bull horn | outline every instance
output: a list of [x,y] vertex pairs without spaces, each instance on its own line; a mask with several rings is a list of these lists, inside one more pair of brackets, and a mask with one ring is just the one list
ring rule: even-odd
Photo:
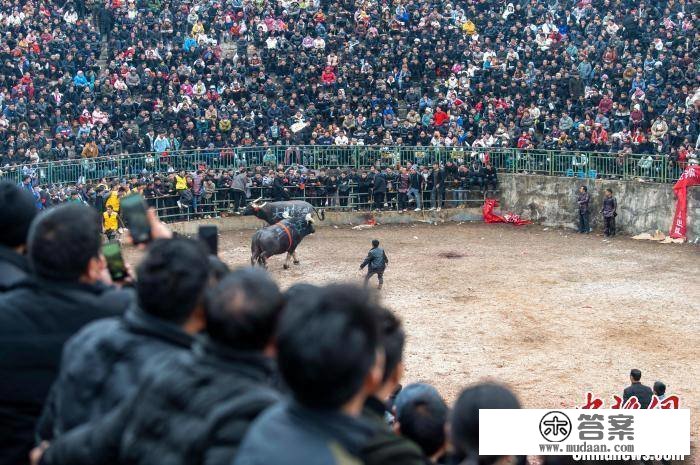
[[257,202],[258,202],[263,198],[262,196],[256,199],[251,202],[253,204],[257,204]]
[[268,202],[265,202],[257,207],[262,208],[267,204],[267,203]]

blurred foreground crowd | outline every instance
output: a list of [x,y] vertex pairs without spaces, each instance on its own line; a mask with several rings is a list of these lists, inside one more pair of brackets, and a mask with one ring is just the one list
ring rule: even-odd
[[423,0],[370,1],[334,0],[74,0],[2,0],[0,12],[0,166],[12,166],[46,161],[153,151],[163,154],[186,149],[310,144],[343,146],[351,144],[537,148],[649,154],[681,163],[697,150],[698,120],[693,93],[698,85],[698,6],[686,0],[590,0],[434,2]]
[[[492,382],[466,386],[450,409],[435,387],[421,383],[401,387],[405,334],[400,320],[381,304],[377,295],[353,284],[312,285],[299,283],[283,291],[262,269],[244,268],[231,271],[200,242],[175,235],[151,211],[148,217],[152,239],[144,248],[140,262],[124,281],[112,282],[101,253],[101,231],[98,213],[85,205],[64,205],[38,214],[31,195],[11,183],[0,183],[0,376],[0,464],[78,465],[83,464],[332,465],[525,464],[525,457],[478,456],[479,408],[521,408],[521,402],[509,388]],[[641,374],[634,370],[624,400],[635,394],[645,406],[652,390],[638,382]],[[573,464],[570,457],[548,457],[544,464]]]

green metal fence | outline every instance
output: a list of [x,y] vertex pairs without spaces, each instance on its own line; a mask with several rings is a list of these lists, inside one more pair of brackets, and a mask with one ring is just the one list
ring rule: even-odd
[[512,149],[508,148],[486,148],[390,146],[274,146],[270,147],[242,147],[187,151],[158,154],[150,153],[48,162],[14,167],[0,167],[0,177],[19,182],[24,175],[31,175],[40,185],[74,183],[80,181],[94,181],[106,177],[124,178],[149,173],[197,169],[230,169],[242,166],[270,166],[300,164],[312,169],[331,167],[360,169],[375,166],[403,165],[408,162],[421,164],[444,163],[448,161],[467,162],[473,157],[488,159],[501,172],[538,174],[587,178],[641,179],[653,182],[674,182],[683,170],[670,162],[667,156],[631,154],[622,156],[609,153]]

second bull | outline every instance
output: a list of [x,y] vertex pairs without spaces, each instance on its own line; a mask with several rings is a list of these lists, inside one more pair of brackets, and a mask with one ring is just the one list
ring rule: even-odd
[[275,224],[263,228],[255,232],[252,238],[251,245],[251,265],[259,265],[266,268],[267,259],[272,256],[282,254],[286,252],[287,256],[284,265],[284,269],[289,269],[289,261],[293,256],[294,264],[300,264],[296,254],[296,249],[304,237],[315,232],[311,213],[307,213],[306,215],[283,219]]

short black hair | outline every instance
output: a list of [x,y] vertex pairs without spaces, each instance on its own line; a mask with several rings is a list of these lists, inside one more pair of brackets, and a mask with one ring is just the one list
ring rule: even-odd
[[630,372],[630,374],[631,378],[635,381],[640,381],[642,375],[641,370],[637,369],[632,369]]
[[99,256],[100,252],[102,227],[99,216],[96,210],[85,205],[74,204],[65,204],[47,211],[38,216],[32,224],[29,231],[27,240],[29,260],[35,272],[39,277],[59,281],[76,281],[86,270],[91,259]]
[[400,321],[389,309],[381,309],[379,312],[380,334],[381,338],[380,340],[385,352],[385,362],[383,380],[385,382],[389,378],[401,361],[403,357],[403,351],[405,343],[405,334]]
[[587,191],[587,186],[583,185],[580,187],[585,191]]
[[379,342],[379,331],[378,312],[381,307],[367,290],[355,285],[343,284],[333,284],[325,287],[310,290],[304,299],[294,299],[294,305],[286,305],[277,331],[278,361],[281,372],[288,386],[299,403],[311,408],[338,409],[359,392],[366,376],[374,363]]
[[208,258],[210,268],[211,278],[217,283],[230,272],[229,266],[225,263],[215,255],[210,254]]
[[378,247],[379,245],[379,240],[375,239],[371,241],[373,242],[372,243],[373,247]]
[[21,189],[10,181],[2,181],[0,184],[0,244],[12,248],[26,244],[27,240],[27,235],[32,221],[38,213],[33,196],[25,190]]
[[283,297],[277,285],[267,273],[260,269],[247,267],[238,269],[228,274],[213,288],[208,292],[205,306],[206,322],[206,330],[211,338],[230,347],[240,350],[262,350],[270,341],[274,333],[279,316],[284,304]]
[[666,384],[661,381],[656,381],[653,386],[653,391],[657,396],[661,396],[665,395],[666,389]]
[[605,191],[611,193],[609,194],[613,194],[613,193],[612,189],[608,188],[606,188]]
[[[467,388],[461,393],[454,406],[451,421],[451,439],[457,455],[462,458],[469,456],[478,456],[479,430],[479,409],[521,409],[520,403],[516,397],[507,387],[493,383],[481,383]],[[482,465],[488,465],[496,462],[500,458],[497,456],[479,456],[478,463]]]
[[440,450],[446,444],[445,428],[449,410],[444,400],[437,394],[425,392],[421,395],[411,395],[407,401],[402,403],[396,413],[400,428],[400,435],[416,443],[422,450],[426,456],[430,457]]
[[190,316],[197,305],[201,303],[210,274],[210,265],[205,247],[197,241],[178,237],[178,238],[157,240],[151,243],[144,258],[137,268],[136,290],[140,306],[147,313],[178,324],[184,323]]

